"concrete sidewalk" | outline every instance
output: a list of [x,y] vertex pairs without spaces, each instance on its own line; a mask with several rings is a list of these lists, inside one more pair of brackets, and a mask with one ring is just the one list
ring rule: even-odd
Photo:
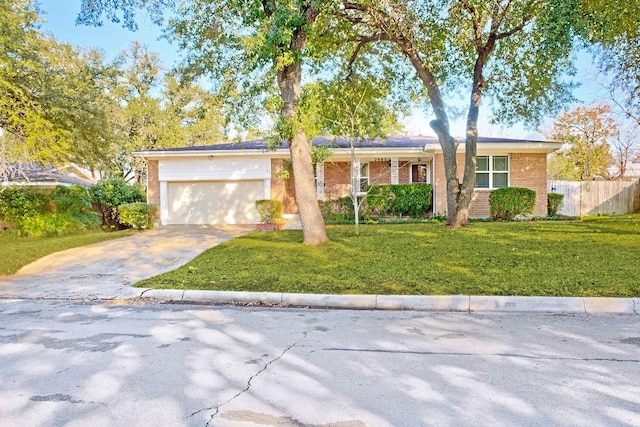
[[460,295],[446,296],[337,295],[167,290],[132,288],[135,282],[172,270],[188,262],[207,249],[221,243],[254,230],[253,226],[204,226],[164,226],[131,236],[51,254],[21,269],[16,275],[0,277],[0,299],[119,300],[137,299],[152,302],[167,302],[325,308],[369,310],[403,310],[481,312],[543,312],[596,314],[601,313],[640,314],[640,299],[606,298],[511,297],[471,296]]

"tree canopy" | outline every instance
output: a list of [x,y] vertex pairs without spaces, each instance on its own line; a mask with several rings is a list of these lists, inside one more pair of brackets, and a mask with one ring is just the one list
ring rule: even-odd
[[[348,64],[354,64],[361,56],[366,62],[370,45],[391,44],[413,67],[426,92],[426,97],[435,117],[430,123],[442,145],[447,186],[447,217],[451,226],[465,225],[468,221],[468,208],[473,196],[475,176],[478,123],[481,100],[486,97],[492,100],[494,120],[510,123],[522,119],[535,123],[543,116],[557,110],[572,99],[570,93],[571,85],[563,79],[572,70],[571,53],[573,45],[570,26],[559,20],[563,10],[549,9],[549,5],[562,6],[561,2],[518,0],[505,1],[485,0],[415,0],[411,1],[389,0],[382,1],[357,0],[341,2],[335,13],[343,20],[334,23],[329,34],[350,41],[352,54]],[[452,136],[450,128],[451,105],[446,101],[457,91],[466,92],[468,99],[464,172],[459,176],[457,155],[458,141]]]
[[111,63],[106,63],[102,53],[96,50],[85,50],[57,41],[41,30],[40,11],[32,0],[19,0],[0,4],[0,172],[8,170],[8,163],[36,162],[54,165],[73,163],[106,177],[128,177],[135,164],[132,151],[188,145],[212,144],[222,140],[223,121],[220,116],[220,104],[215,97],[195,82],[164,71],[159,57],[144,45],[136,44],[121,54]]
[[610,152],[611,140],[619,136],[619,128],[611,116],[610,107],[606,104],[600,104],[590,108],[584,107],[578,107],[570,111],[562,113],[555,123],[551,136],[553,140],[565,144],[564,148],[554,155],[552,165],[557,171],[555,179],[582,180],[592,180],[596,178],[603,178],[607,176],[607,171],[613,160]]
[[79,50],[67,44],[57,42],[52,38],[39,30],[40,20],[37,8],[31,0],[20,0],[0,3],[0,96],[0,127],[3,131],[1,138],[2,148],[0,162],[32,160],[53,164],[70,161],[87,166],[95,165],[110,129],[105,107],[109,102],[103,89],[105,71],[96,52]]

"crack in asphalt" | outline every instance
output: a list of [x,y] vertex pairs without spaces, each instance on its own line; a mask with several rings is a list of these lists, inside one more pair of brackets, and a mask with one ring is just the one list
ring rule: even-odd
[[209,427],[215,418],[219,413],[221,408],[229,404],[250,390],[252,386],[252,381],[268,369],[273,364],[278,361],[305,339],[307,338],[308,332],[304,331],[302,337],[284,349],[279,355],[268,362],[258,371],[247,379],[246,387],[224,402],[207,408],[200,409],[190,414],[187,419],[192,417],[202,412],[213,410],[215,411],[210,417],[205,426],[205,427]]
[[449,356],[472,357],[504,357],[525,359],[542,360],[583,361],[603,361],[610,362],[633,363],[640,363],[640,359],[597,358],[564,357],[538,356],[509,353],[474,353],[452,352],[439,352],[417,351],[394,350],[372,349],[335,348],[325,348],[321,351],[332,351],[373,353],[392,354],[424,355],[427,356]]

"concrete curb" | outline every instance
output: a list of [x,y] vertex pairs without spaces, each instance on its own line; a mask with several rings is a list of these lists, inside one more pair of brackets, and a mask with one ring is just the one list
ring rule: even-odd
[[455,312],[541,312],[579,314],[625,314],[640,315],[640,299],[615,298],[545,297],[483,296],[454,295],[450,296],[431,296],[359,295],[292,294],[288,293],[214,291],[181,290],[146,289],[136,293],[139,297],[169,302],[224,304],[255,305],[290,307],[328,308],[362,310],[399,310]]

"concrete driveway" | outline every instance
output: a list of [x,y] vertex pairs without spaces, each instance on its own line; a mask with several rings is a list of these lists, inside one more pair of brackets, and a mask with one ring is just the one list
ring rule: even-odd
[[125,298],[138,296],[142,290],[135,289],[130,286],[138,281],[176,268],[186,263],[207,249],[221,243],[254,230],[254,225],[236,225],[220,226],[193,225],[189,226],[163,226],[131,236],[67,250],[49,255],[22,268],[16,275],[0,277],[0,298],[103,299]]

